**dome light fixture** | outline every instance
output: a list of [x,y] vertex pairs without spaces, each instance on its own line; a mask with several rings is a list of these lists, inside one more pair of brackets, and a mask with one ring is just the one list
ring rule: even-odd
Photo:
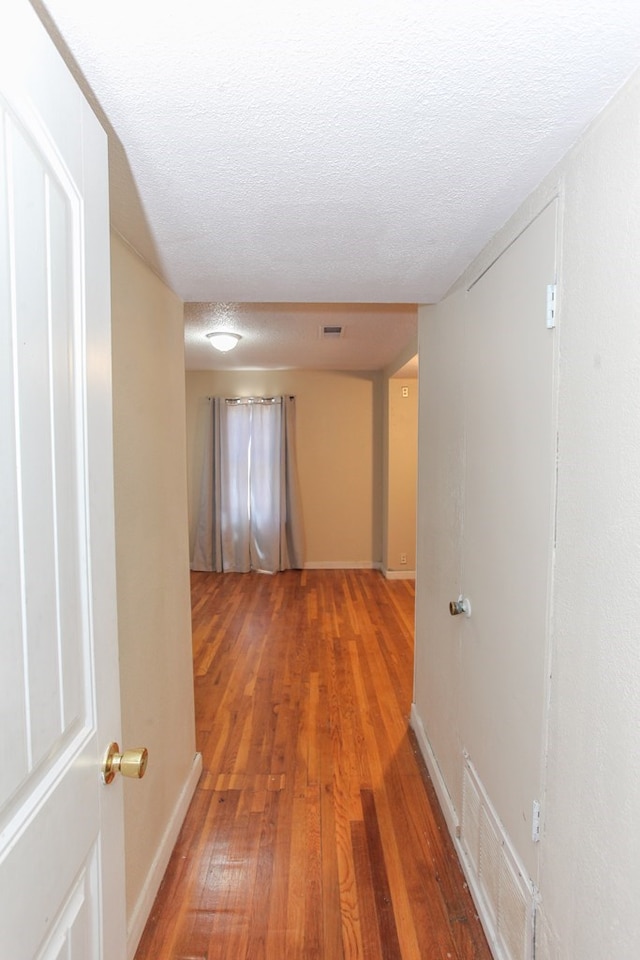
[[240,335],[234,333],[218,331],[210,332],[206,336],[212,346],[220,352],[228,352],[237,346],[238,342],[242,339]]

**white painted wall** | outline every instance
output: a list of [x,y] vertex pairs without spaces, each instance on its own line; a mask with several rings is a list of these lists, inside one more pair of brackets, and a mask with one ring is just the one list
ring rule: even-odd
[[640,647],[638,625],[640,603],[640,77],[637,73],[564,167],[564,215],[560,299],[560,415],[556,574],[554,588],[553,669],[549,760],[541,886],[540,960],[640,957]]
[[603,956],[631,960],[640,955],[640,913],[636,907],[640,882],[640,647],[637,624],[640,607],[640,262],[640,77],[638,73],[602,114],[580,142],[480,255],[441,306],[420,311],[421,394],[419,471],[426,476],[435,442],[441,452],[433,490],[420,490],[418,564],[416,659],[416,720],[423,726],[440,775],[450,824],[454,825],[460,802],[459,658],[443,635],[438,644],[429,644],[434,614],[424,593],[425,577],[452,578],[458,568],[460,488],[464,455],[459,434],[447,435],[447,419],[456,417],[457,385],[430,380],[429,351],[433,336],[449,338],[446,348],[455,348],[457,327],[432,326],[433,312],[455,315],[455,300],[556,194],[560,197],[558,464],[557,534],[550,634],[552,672],[548,754],[540,849],[537,960],[602,960]]
[[195,748],[187,523],[185,407],[182,303],[117,235],[112,233],[112,331],[117,590],[123,737],[123,747],[148,746],[150,763],[143,781],[124,783],[128,933],[130,957],[143,928],[198,775]]

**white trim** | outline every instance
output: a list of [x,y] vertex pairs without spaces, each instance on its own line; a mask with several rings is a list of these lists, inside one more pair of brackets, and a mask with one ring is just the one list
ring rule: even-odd
[[[488,941],[496,960],[533,960],[535,950],[534,943],[534,926],[536,899],[535,888],[497,814],[466,750],[462,752],[464,758],[462,815],[460,840],[456,844],[459,850],[459,856]],[[498,866],[498,876],[510,875],[505,891],[498,879],[498,887],[495,891],[493,880],[488,887],[484,881],[484,873],[482,869],[481,837],[493,838],[493,849],[486,859]],[[467,789],[473,792],[482,818],[491,826],[488,830],[479,829],[469,838],[468,834],[465,793]],[[513,918],[505,920],[504,912],[508,910],[508,892],[511,888],[519,898],[524,914],[521,943],[517,943],[517,934],[513,927]]]
[[456,839],[455,844],[458,857],[482,927],[486,937],[488,945],[495,960],[512,960],[505,952],[496,938],[495,921],[491,914],[485,897],[475,872],[471,868],[468,858],[463,851],[460,841]]
[[[490,911],[485,894],[480,884],[461,839],[461,824],[451,798],[415,703],[412,703],[410,721],[430,776],[462,869],[493,956],[498,960],[512,960],[497,934],[495,920]],[[516,870],[521,875],[522,883],[529,884],[524,871],[518,866],[519,861],[505,834],[505,851]],[[528,892],[532,899],[532,909],[535,910],[536,892],[533,886]],[[464,762],[468,764],[468,758],[463,757]],[[531,957],[532,953],[528,952],[527,956]]]
[[377,562],[364,560],[360,561],[348,561],[312,561],[303,563],[303,569],[370,569],[381,570],[381,563]]
[[133,960],[170,858],[188,809],[202,772],[202,756],[199,752],[194,755],[193,763],[158,847],[152,864],[128,924],[127,939],[127,960]]
[[414,702],[411,707],[410,723],[415,734],[421,753],[426,765],[435,790],[450,833],[455,842],[459,858],[460,854],[458,839],[460,831],[460,823],[450,795],[429,741],[427,734]]
[[496,960],[505,960],[502,954],[497,952],[494,934],[494,923],[487,910],[486,901],[479,888],[476,876],[472,870],[465,852],[460,841],[460,822],[425,729],[414,702],[411,708],[410,721],[438,798],[439,803],[455,848],[457,857],[464,874],[492,953]]
[[416,577],[416,570],[383,570],[383,573],[386,579],[391,580],[414,580]]

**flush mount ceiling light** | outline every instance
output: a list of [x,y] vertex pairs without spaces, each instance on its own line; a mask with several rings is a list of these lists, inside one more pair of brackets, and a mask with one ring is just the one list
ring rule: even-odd
[[211,345],[220,352],[227,352],[236,347],[241,338],[239,334],[224,332],[213,332],[206,335]]

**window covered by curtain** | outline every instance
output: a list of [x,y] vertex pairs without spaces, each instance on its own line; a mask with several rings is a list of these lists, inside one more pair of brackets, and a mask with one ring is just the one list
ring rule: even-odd
[[295,401],[293,397],[241,399],[210,398],[210,412],[203,466],[200,505],[192,569],[243,572],[254,570],[269,572],[302,566],[302,528],[295,455]]

